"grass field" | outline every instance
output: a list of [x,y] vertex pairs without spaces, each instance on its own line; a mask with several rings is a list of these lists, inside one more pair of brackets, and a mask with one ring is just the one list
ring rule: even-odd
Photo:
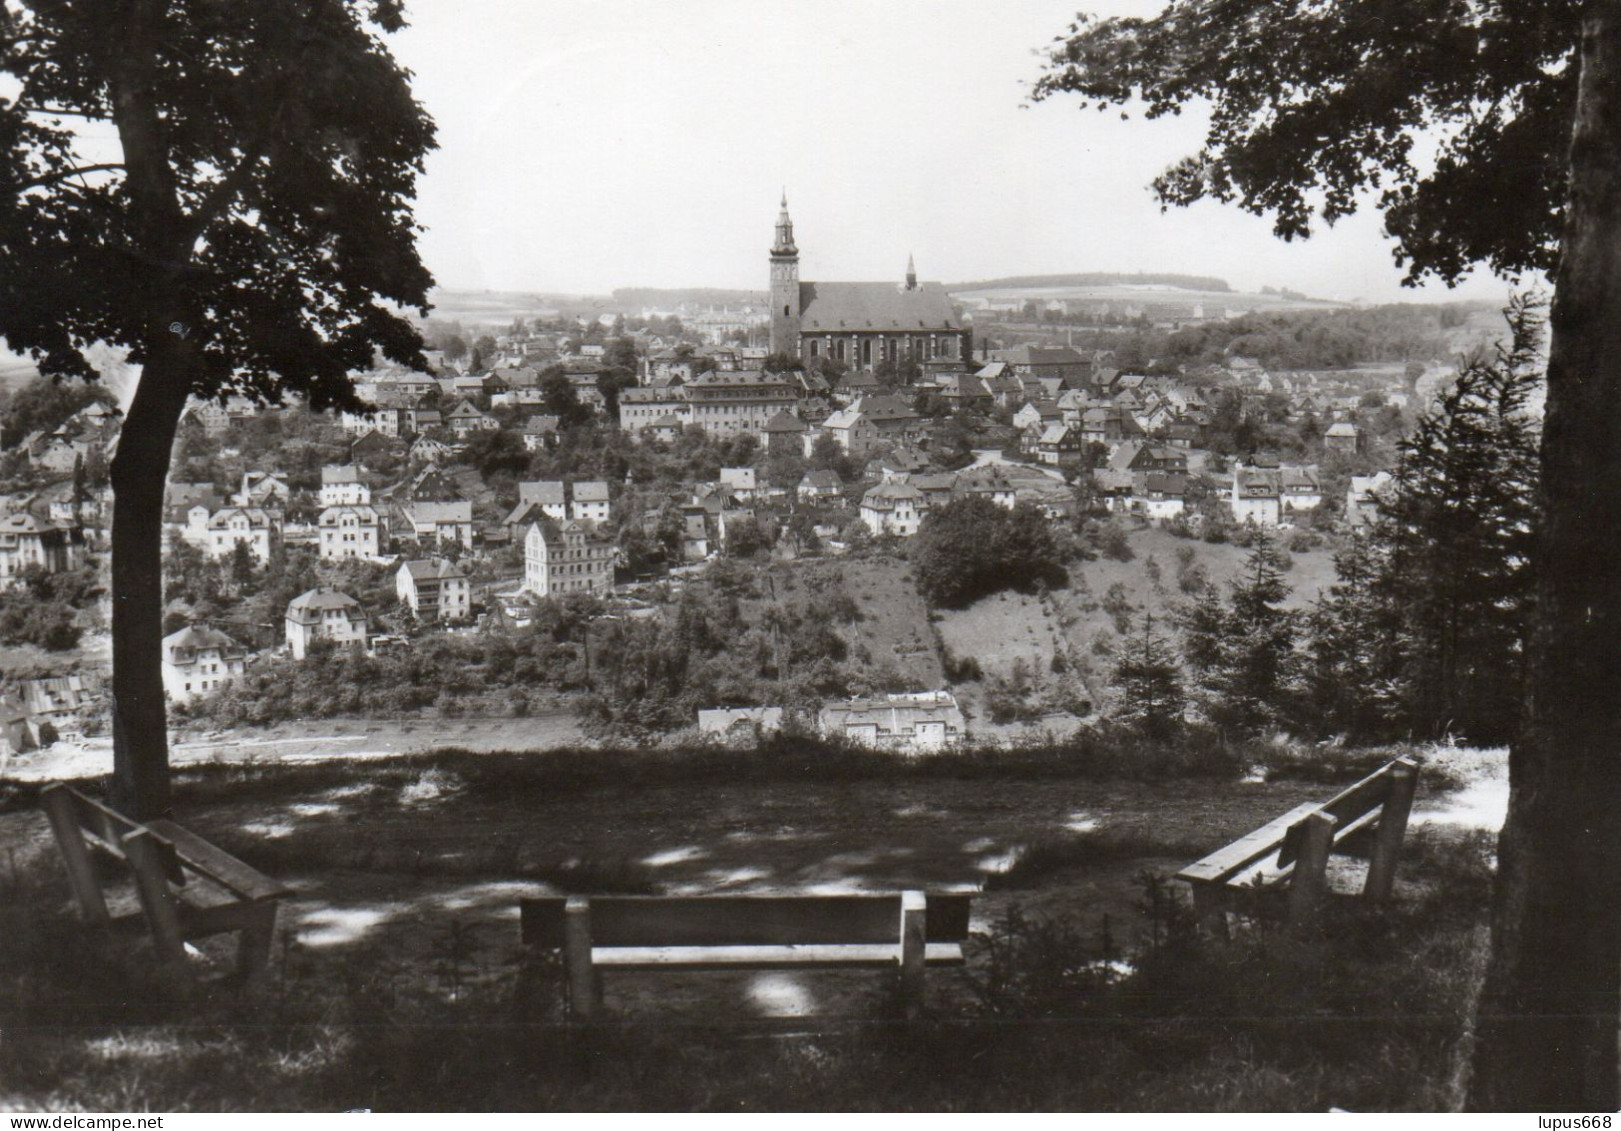
[[[875,974],[618,974],[607,981],[607,1005],[629,1029],[587,1038],[556,1031],[556,990],[546,978],[523,980],[516,905],[522,894],[576,891],[737,892],[976,888],[974,928],[992,935],[1011,907],[1075,931],[1087,947],[1099,947],[1105,915],[1117,954],[1145,946],[1144,873],[1166,873],[1299,802],[1332,791],[1299,781],[1122,782],[1057,779],[679,780],[572,782],[543,772],[544,760],[486,755],[363,763],[181,771],[176,810],[186,825],[296,888],[282,916],[271,985],[257,997],[180,1000],[142,978],[141,944],[86,938],[75,929],[43,819],[27,808],[0,814],[0,859],[7,862],[0,940],[0,1109],[306,1109],[447,1107],[858,1106],[1026,1107],[1168,1103],[1287,1107],[1380,1101],[1357,1073],[1280,1078],[1263,1054],[1178,1033],[1188,1071],[1132,1054],[1130,1081],[1085,1083],[1007,1064],[985,1090],[965,1092],[947,1077],[863,1081],[850,1059],[882,1030],[887,985]],[[958,1025],[957,1047],[999,1031],[1004,1052],[1043,1030],[983,1029],[994,954],[976,943],[965,971],[930,972],[931,1029],[908,1035],[926,1044]],[[1446,843],[1421,832],[1402,898],[1424,899],[1424,863]],[[1411,1063],[1393,1078],[1387,1065],[1371,1072],[1384,1088],[1411,1087]],[[778,1036],[762,1044],[741,1037],[774,1017]],[[852,1072],[867,1091],[836,1101]],[[1403,1104],[1434,1105],[1438,1093],[1412,1092]],[[60,983],[27,963],[63,964]],[[1445,837],[1467,836],[1467,829],[1432,823]],[[1420,810],[1448,804],[1426,790]]]

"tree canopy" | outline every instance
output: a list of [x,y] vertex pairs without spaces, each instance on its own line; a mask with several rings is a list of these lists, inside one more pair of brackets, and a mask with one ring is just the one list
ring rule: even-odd
[[[1566,0],[1344,0],[1320,4],[1279,4],[1266,0],[1175,0],[1154,18],[1077,18],[1052,49],[1031,94],[1037,102],[1065,94],[1079,95],[1082,107],[1138,107],[1152,119],[1210,105],[1205,142],[1155,180],[1154,191],[1167,206],[1213,198],[1274,219],[1275,232],[1285,240],[1308,236],[1315,218],[1333,224],[1373,194],[1411,282],[1430,275],[1453,282],[1479,261],[1507,274],[1553,269],[1557,256],[1576,91],[1580,4]],[[1424,140],[1439,138],[1432,162]]]
[[378,352],[398,362],[424,367],[419,334],[396,308],[426,308],[431,277],[417,256],[411,199],[435,130],[381,37],[404,26],[400,0],[262,0],[251,5],[194,0],[3,0],[0,4],[0,77],[9,93],[0,101],[0,336],[35,359],[46,375],[94,377],[87,351],[99,342],[124,350],[141,371],[112,466],[113,710],[115,797],[134,816],[158,816],[169,807],[165,710],[158,662],[162,631],[162,502],[175,433],[188,397],[239,393],[271,403],[294,391],[316,408],[357,404],[349,373],[371,367]]
[[[353,402],[349,372],[371,366],[376,349],[397,361],[421,364],[420,340],[388,304],[424,307],[431,278],[417,257],[411,199],[435,130],[369,22],[385,33],[404,24],[398,0],[364,4],[339,0],[219,5],[196,0],[7,4],[0,8],[0,71],[21,84],[17,98],[0,101],[0,332],[50,374],[94,375],[82,351],[97,340],[123,346],[136,364],[149,360],[154,325],[195,345],[191,392],[208,396],[231,390],[274,401],[287,389],[307,394],[316,406]],[[111,123],[118,131],[121,159],[101,161],[84,139],[83,121]]]

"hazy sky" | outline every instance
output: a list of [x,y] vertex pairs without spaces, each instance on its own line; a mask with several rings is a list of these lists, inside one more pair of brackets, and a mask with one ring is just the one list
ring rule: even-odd
[[[1377,215],[1369,211],[1298,244],[1275,240],[1267,221],[1215,203],[1161,214],[1147,183],[1201,137],[1196,119],[1126,120],[1059,101],[1023,108],[1026,85],[1040,72],[1035,50],[1068,26],[1076,0],[665,0],[661,2],[522,0],[410,0],[411,29],[392,41],[441,133],[418,199],[426,262],[445,287],[600,292],[628,285],[762,287],[779,193],[786,185],[806,279],[899,279],[910,251],[923,278],[954,282],[1012,274],[1069,271],[1168,271],[1220,275],[1242,289],[1282,285],[1326,297],[1375,300],[1446,299],[1445,287],[1403,290]],[[1500,299],[1507,285],[1482,276],[1457,294]],[[1107,0],[1095,12],[1152,11],[1155,0]]]

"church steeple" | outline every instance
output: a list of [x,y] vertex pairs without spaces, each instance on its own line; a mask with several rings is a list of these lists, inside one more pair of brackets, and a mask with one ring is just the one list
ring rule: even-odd
[[798,272],[798,255],[784,190],[772,248],[770,252],[770,289],[771,313],[770,344],[771,352],[799,356],[801,299]]
[[794,243],[792,223],[788,210],[785,189],[781,201],[780,211],[776,226],[775,240],[771,252],[773,256],[790,256],[797,255],[797,249]]
[[910,291],[917,289],[917,284],[915,266],[912,254],[909,252],[905,280],[905,290]]

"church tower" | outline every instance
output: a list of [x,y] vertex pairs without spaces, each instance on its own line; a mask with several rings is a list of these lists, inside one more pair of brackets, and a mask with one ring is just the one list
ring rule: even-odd
[[769,348],[773,352],[799,357],[801,315],[798,255],[784,193],[775,232],[775,239],[770,252],[770,293],[771,311]]

